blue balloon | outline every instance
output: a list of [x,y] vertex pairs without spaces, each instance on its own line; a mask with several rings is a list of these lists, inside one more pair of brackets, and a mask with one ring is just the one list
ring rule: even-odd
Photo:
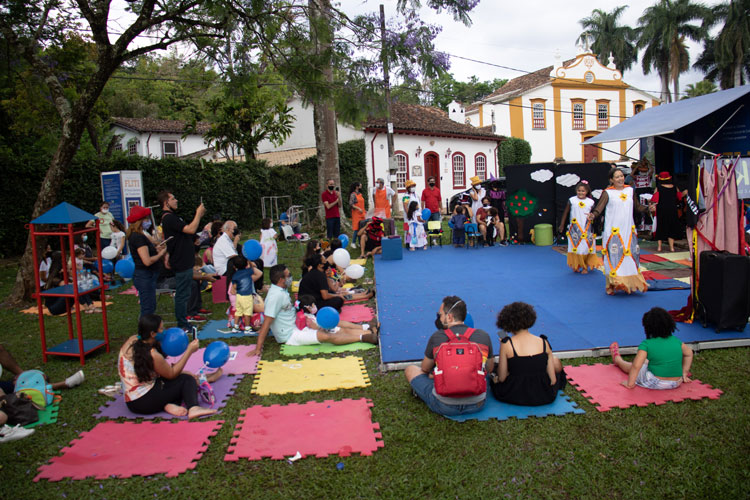
[[316,317],[316,321],[320,327],[329,330],[335,328],[338,324],[340,319],[339,314],[334,308],[326,306],[328,307],[324,307],[318,311]]
[[115,267],[115,271],[124,279],[132,279],[135,269],[135,265],[133,260],[122,259],[116,263]]
[[347,235],[345,234],[340,234],[338,237],[342,244],[342,248],[347,248],[348,244],[349,244],[349,239]]
[[106,260],[102,260],[102,269],[103,273],[108,274],[112,273],[114,269],[114,267],[113,263],[109,260],[104,259]]
[[428,208],[424,208],[422,211],[422,217],[423,221],[428,221],[430,218],[432,213],[430,209]]
[[129,253],[125,255],[124,258],[126,260],[133,262],[133,257],[131,253]]
[[262,253],[262,247],[260,243],[256,240],[249,240],[244,243],[243,248],[243,253],[246,259],[253,261],[261,257]]
[[162,350],[166,355],[175,357],[180,356],[186,351],[189,341],[187,334],[180,327],[172,327],[156,335],[156,340],[160,342]]
[[474,320],[471,314],[467,313],[464,323],[467,327],[474,328]]
[[221,367],[228,361],[230,354],[230,347],[223,341],[214,341],[209,344],[204,351],[203,358],[204,362],[207,367],[216,369]]

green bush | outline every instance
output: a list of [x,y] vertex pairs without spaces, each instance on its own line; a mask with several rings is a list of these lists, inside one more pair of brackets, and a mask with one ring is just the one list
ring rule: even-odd
[[[172,190],[179,201],[184,214],[192,214],[202,197],[207,210],[207,218],[219,213],[223,219],[235,219],[242,229],[254,229],[260,225],[262,196],[291,195],[292,203],[311,208],[320,204],[317,176],[317,159],[312,157],[290,166],[269,167],[264,161],[213,163],[196,160],[162,159],[118,155],[110,159],[94,158],[76,158],[68,170],[57,200],[65,201],[92,213],[97,212],[101,201],[100,171],[141,170],[143,179],[145,200],[148,205],[155,204],[157,193],[163,189]],[[3,168],[2,197],[5,209],[0,226],[0,256],[17,255],[23,251],[28,234],[25,226],[30,220],[39,189],[49,164],[50,158],[37,156],[17,157],[0,153]],[[350,183],[357,180],[366,184],[365,149],[364,140],[354,140],[339,145],[340,169],[342,189],[346,194]],[[307,189],[299,189],[304,182],[308,184]]]
[[523,164],[528,164],[531,160],[531,147],[529,143],[523,139],[511,137],[508,137],[502,142],[498,151],[498,161],[501,171],[501,175],[504,175],[504,167],[508,165]]

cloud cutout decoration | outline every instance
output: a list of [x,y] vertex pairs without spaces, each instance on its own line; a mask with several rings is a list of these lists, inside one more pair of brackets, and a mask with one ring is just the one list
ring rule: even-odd
[[592,195],[595,199],[599,199],[601,197],[602,191],[601,189],[599,189],[592,191]]
[[571,187],[575,185],[580,181],[580,177],[577,175],[572,173],[568,173],[557,177],[556,182],[560,185],[567,187]]
[[549,170],[544,169],[542,170],[538,170],[530,174],[530,177],[534,180],[541,183],[547,182],[549,180],[554,176],[553,172]]

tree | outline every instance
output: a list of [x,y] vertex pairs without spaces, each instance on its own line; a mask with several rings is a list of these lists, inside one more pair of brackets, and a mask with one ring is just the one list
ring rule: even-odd
[[686,88],[686,95],[681,99],[685,99],[713,93],[717,91],[716,85],[712,81],[708,80],[703,80],[694,84],[689,84]]
[[750,77],[750,0],[730,0],[729,3],[716,6],[713,11],[717,21],[723,21],[723,26],[714,42],[714,49],[715,63],[719,70],[727,73],[727,78],[731,84],[723,88],[736,87],[741,86],[746,79],[745,72]]
[[[689,57],[685,44],[685,40],[701,41],[706,35],[706,28],[711,18],[711,11],[701,4],[695,4],[688,0],[659,0],[658,3],[646,9],[639,20],[640,29],[638,47],[644,49],[642,64],[644,73],[648,75],[652,68],[659,74],[662,84],[662,99],[671,102],[672,97],[669,91],[669,81],[672,80],[675,100],[679,94],[679,75],[689,68]],[[701,21],[701,25],[690,24],[694,21]]]
[[507,79],[498,79],[481,81],[475,76],[470,77],[469,82],[459,82],[449,73],[445,72],[429,82],[429,88],[432,105],[446,111],[450,102],[454,100],[464,104],[469,104],[480,100],[503,86],[507,81]]
[[638,51],[636,45],[638,37],[638,31],[628,26],[619,25],[618,20],[627,6],[619,6],[609,12],[598,9],[594,9],[589,17],[583,18],[579,22],[584,30],[578,38],[579,43],[585,40],[587,35],[591,35],[595,39],[591,49],[598,56],[598,60],[605,66],[609,64],[609,54],[613,55],[616,68],[622,73],[631,68],[638,58]]
[[[61,126],[59,140],[30,216],[35,218],[52,207],[57,200],[57,194],[67,169],[77,151],[91,114],[105,86],[115,71],[125,62],[159,49],[165,49],[175,43],[221,36],[222,24],[213,20],[213,3],[199,0],[144,0],[129,3],[129,8],[135,16],[134,21],[124,29],[114,42],[110,42],[109,23],[111,0],[78,0],[73,5],[59,0],[49,0],[39,3],[22,0],[6,0],[0,9],[0,33],[5,39],[43,79],[59,117]],[[80,94],[71,97],[65,90],[64,82],[67,76],[44,58],[45,47],[60,46],[69,32],[79,31],[79,25],[86,23],[96,51],[96,59]],[[33,287],[32,241],[29,237],[9,302],[14,304],[30,297]],[[156,38],[138,47],[130,47],[136,37],[147,32],[155,34]]]

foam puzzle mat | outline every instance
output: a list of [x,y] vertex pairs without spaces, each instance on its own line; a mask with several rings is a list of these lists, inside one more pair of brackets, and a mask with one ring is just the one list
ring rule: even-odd
[[258,364],[258,373],[254,379],[251,393],[259,395],[311,392],[326,390],[346,389],[370,386],[370,381],[362,358],[353,356],[337,358],[299,359],[268,361],[261,360]]
[[334,353],[366,350],[376,348],[378,345],[364,342],[357,342],[352,344],[336,345],[327,343],[301,346],[294,346],[283,344],[280,349],[281,355],[290,357],[311,355],[318,354]]
[[[38,421],[28,424],[23,427],[27,428],[32,428],[40,425],[56,423],[58,419],[58,415],[60,407],[60,401],[57,401],[50,405],[48,405],[42,409],[37,409],[38,415]],[[56,395],[60,395],[60,391],[53,391]]]
[[353,305],[343,306],[340,315],[340,321],[347,321],[355,323],[368,322],[374,318],[374,310],[368,306],[359,304],[357,305]]
[[[253,353],[255,350],[255,345],[230,345],[230,356],[228,361],[222,368],[224,375],[232,375],[255,374],[257,371],[257,366],[260,356],[256,355],[248,356],[248,353]],[[206,348],[201,348],[190,357],[183,370],[189,372],[196,374],[204,367],[203,356]],[[171,364],[177,363],[181,357],[167,357],[167,361]]]
[[571,401],[569,397],[564,394],[563,391],[559,391],[556,400],[549,404],[538,406],[522,406],[510,404],[498,401],[489,390],[482,410],[477,413],[447,417],[453,420],[461,422],[472,420],[486,421],[490,419],[505,420],[510,418],[525,419],[529,417],[536,417],[540,418],[554,415],[559,416],[567,414],[581,414],[586,412],[579,408],[575,402]]
[[227,322],[225,318],[220,320],[211,320],[204,323],[202,327],[198,332],[198,340],[235,338],[250,338],[257,337],[257,333],[253,332],[248,334],[241,332],[231,333],[231,328],[227,327]]
[[[179,418],[187,421],[187,416],[181,417],[177,417],[164,412],[147,415],[137,414],[130,411],[127,406],[122,395],[115,399],[108,402],[99,408],[99,412],[93,416],[99,418],[107,418],[116,419],[122,417],[130,419],[154,419],[156,418],[169,419]],[[220,410],[226,405],[229,398],[234,392],[237,386],[242,379],[244,375],[232,376],[228,376],[224,375],[211,385],[215,395],[216,401],[213,408]],[[202,404],[205,408],[208,405]]]
[[637,386],[631,390],[625,387],[620,383],[627,380],[627,375],[614,365],[597,363],[593,365],[565,366],[565,371],[571,384],[585,396],[591,403],[596,405],[597,411],[604,412],[616,408],[624,409],[633,406],[645,407],[650,404],[660,405],[669,402],[681,402],[688,399],[693,400],[699,400],[704,398],[717,399],[723,392],[699,381],[694,379],[689,383],[683,383],[677,389],[665,390],[657,390],[647,389]]
[[61,455],[51,459],[49,463],[39,467],[35,482],[44,479],[59,481],[66,478],[79,480],[89,478],[101,479],[164,474],[168,477],[175,477],[188,470],[194,469],[208,446],[211,437],[217,434],[224,421],[205,421],[201,422],[122,422],[105,422],[97,424],[91,431],[83,432],[68,447],[61,449]]
[[242,410],[239,421],[225,456],[224,461],[236,461],[240,459],[257,460],[268,458],[279,460],[299,454],[303,457],[326,457],[330,455],[349,456],[354,453],[367,456],[384,446],[378,424],[372,422],[371,408],[374,404],[369,400],[363,398],[355,400],[347,399],[339,401],[310,402],[301,404],[263,406],[259,405]]

